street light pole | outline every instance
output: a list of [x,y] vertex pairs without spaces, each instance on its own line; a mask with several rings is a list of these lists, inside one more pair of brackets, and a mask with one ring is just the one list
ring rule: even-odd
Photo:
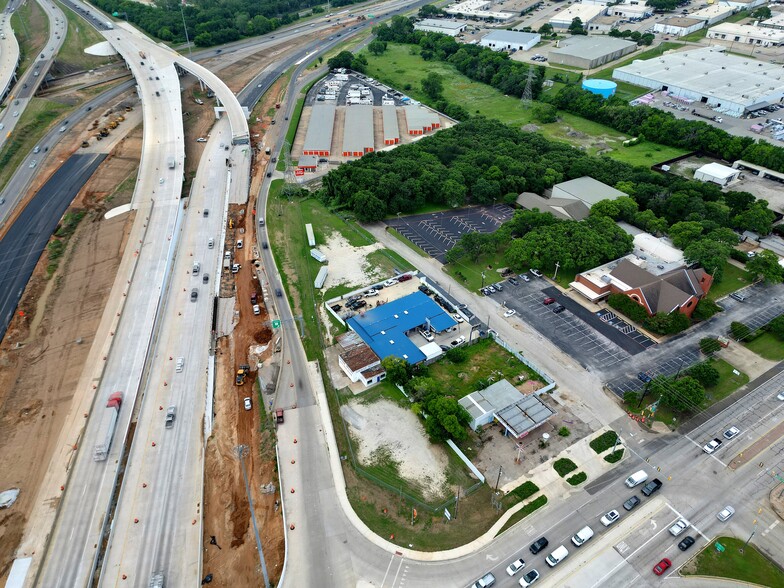
[[499,491],[498,490],[498,486],[499,484],[502,471],[502,466],[499,466],[499,471],[496,484],[495,487],[495,492]]

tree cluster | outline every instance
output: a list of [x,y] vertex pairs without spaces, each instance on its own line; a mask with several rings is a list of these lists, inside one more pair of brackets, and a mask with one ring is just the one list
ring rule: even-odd
[[686,376],[676,379],[663,376],[658,376],[651,381],[650,386],[651,392],[659,396],[661,402],[680,412],[695,412],[699,410],[702,403],[705,399],[705,390],[702,384],[695,378],[691,376]]

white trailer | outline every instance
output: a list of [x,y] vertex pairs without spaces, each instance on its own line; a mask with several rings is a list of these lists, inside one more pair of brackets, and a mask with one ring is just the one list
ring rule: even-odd
[[312,224],[309,223],[305,225],[308,242],[309,246],[314,248],[316,244]]
[[119,413],[121,407],[123,396],[122,392],[114,392],[110,396],[103,410],[99,431],[99,443],[95,446],[94,461],[102,461],[107,459],[115,431]]
[[327,261],[327,256],[315,248],[310,250],[310,255],[316,260],[321,263],[323,263]]

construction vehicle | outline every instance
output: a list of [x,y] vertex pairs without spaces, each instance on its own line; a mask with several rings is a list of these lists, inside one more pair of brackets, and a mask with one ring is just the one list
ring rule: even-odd
[[243,385],[246,378],[250,370],[250,366],[246,364],[242,364],[244,365],[240,365],[236,375],[235,384],[239,386]]
[[97,141],[101,141],[103,138],[104,137],[99,134],[97,135],[95,135],[95,137]]
[[123,398],[123,392],[114,392],[109,397],[102,414],[99,432],[99,443],[95,446],[94,457],[94,461],[102,461],[107,459],[115,431],[120,410]]
[[108,129],[105,127],[99,131],[99,136],[103,137],[107,137],[110,134]]
[[84,141],[81,143],[81,147],[84,148],[85,148],[89,147],[89,143],[88,141]]
[[125,117],[123,115],[119,115],[117,119],[115,120],[119,123],[125,121]]
[[119,124],[115,121],[111,121],[108,125],[109,128],[112,129],[116,129],[118,125]]
[[284,410],[282,409],[277,409],[276,412],[276,423],[281,424],[284,422]]
[[125,109],[126,112],[131,112],[133,109],[133,107],[131,106],[126,106]]
[[154,572],[151,576],[149,581],[148,588],[165,588],[165,576],[163,572]]

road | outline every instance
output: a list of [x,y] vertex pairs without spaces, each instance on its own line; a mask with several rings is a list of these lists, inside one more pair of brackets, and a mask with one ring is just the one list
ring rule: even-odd
[[20,62],[20,52],[19,45],[11,25],[11,16],[18,6],[16,0],[11,0],[0,15],[0,100],[4,100],[9,93],[16,76],[16,70]]

